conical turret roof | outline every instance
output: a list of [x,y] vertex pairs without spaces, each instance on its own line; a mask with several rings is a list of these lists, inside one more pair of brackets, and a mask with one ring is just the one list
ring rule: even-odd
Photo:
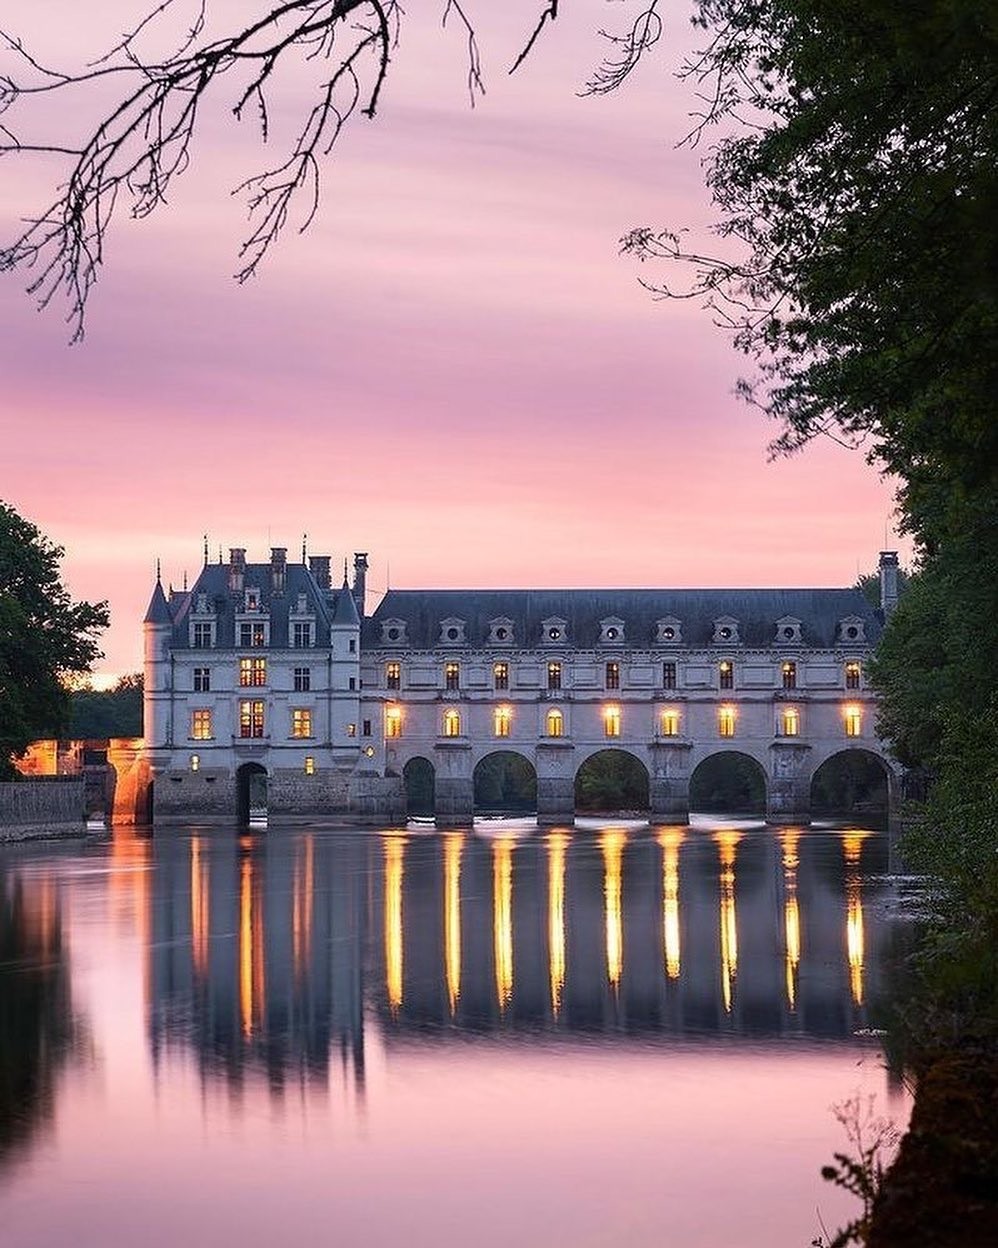
[[360,619],[353,595],[345,578],[337,598],[332,621],[332,626],[360,626]]
[[173,621],[167,600],[160,581],[157,580],[144,620],[146,624],[173,626]]

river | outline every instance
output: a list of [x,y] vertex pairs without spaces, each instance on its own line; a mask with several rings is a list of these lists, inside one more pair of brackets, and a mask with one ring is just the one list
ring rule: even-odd
[[0,1238],[6,1248],[345,1245],[610,1248],[803,1248],[856,1214],[855,1202],[819,1176],[847,1140],[832,1108],[855,1097],[904,1128],[909,1096],[887,1074],[877,1040],[869,1035],[888,992],[884,964],[894,936],[886,835],[857,828],[784,828],[701,819],[688,828],[604,824],[551,830],[496,823],[461,832],[316,830],[120,832],[105,840],[0,848]]

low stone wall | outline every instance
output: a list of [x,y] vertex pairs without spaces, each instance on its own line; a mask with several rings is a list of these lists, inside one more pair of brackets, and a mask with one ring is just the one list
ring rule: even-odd
[[53,837],[82,835],[85,830],[85,814],[84,781],[82,777],[35,777],[18,781],[0,783],[0,842]]

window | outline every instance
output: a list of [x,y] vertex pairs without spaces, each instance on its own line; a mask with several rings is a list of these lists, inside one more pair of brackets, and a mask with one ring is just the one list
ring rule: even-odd
[[308,776],[313,776],[315,772],[315,760],[313,756],[306,756],[304,763],[304,773]]
[[385,664],[385,678],[386,688],[390,690],[399,690],[401,683],[401,662],[393,661]]
[[266,658],[240,658],[239,663],[239,686],[245,687],[264,686],[267,682]]
[[352,676],[348,678],[348,691],[356,691],[356,678]]
[[547,681],[548,690],[554,691],[562,689],[562,664],[559,662],[549,662],[548,666]]
[[678,710],[670,708],[663,711],[661,717],[661,734],[664,736],[678,736],[680,727],[680,715]]
[[862,712],[859,706],[849,705],[844,708],[845,731],[847,736],[852,737],[858,737],[862,735]]
[[191,738],[197,740],[213,740],[212,710],[208,709],[197,709],[192,711],[191,720]]
[[200,767],[200,756],[197,754],[192,754],[189,761],[191,772],[197,772]]
[[400,707],[395,704],[386,708],[385,715],[385,736],[389,738],[396,738],[402,736],[402,712]]
[[195,623],[192,625],[192,648],[210,648],[212,645],[212,624],[209,622]]
[[603,719],[605,736],[609,738],[614,737],[620,737],[621,717],[619,706],[614,705],[610,705],[603,708]]
[[797,685],[797,664],[793,661],[784,661],[781,668],[782,684],[783,689],[795,689]]
[[445,690],[450,691],[457,691],[459,688],[460,670],[459,664],[455,662],[448,662],[445,666]]
[[349,737],[356,737],[356,723],[348,723],[346,726],[346,732]]
[[195,667],[193,677],[193,687],[195,692],[206,692],[210,691],[210,669],[205,667]]
[[312,710],[296,708],[291,711],[291,737],[295,739],[312,738]]
[[861,684],[861,664],[857,661],[851,661],[846,663],[845,668],[845,684],[847,689],[859,689]]
[[309,648],[312,644],[312,626],[311,622],[296,621],[292,623],[292,629],[291,644],[292,648]]
[[446,737],[456,737],[460,735],[460,716],[457,710],[449,709],[444,712],[443,721],[443,735]]
[[509,687],[509,667],[507,662],[496,662],[493,667],[494,689],[497,691],[506,691]]
[[781,734],[784,736],[795,736],[799,735],[800,729],[800,717],[797,708],[786,707],[781,711]]
[[609,690],[618,690],[620,687],[620,666],[618,662],[614,661],[606,662],[605,669],[605,688]]
[[563,713],[558,709],[552,709],[548,711],[546,718],[546,734],[550,737],[562,737],[564,734],[564,720]]
[[348,650],[350,654],[356,653],[357,647],[357,642],[355,638],[349,639]]
[[294,667],[293,682],[294,691],[299,692],[305,692],[310,691],[310,667]]
[[732,661],[724,660],[719,663],[719,687],[722,689],[733,689],[734,675]]
[[734,706],[721,706],[718,712],[718,728],[719,736],[724,737],[733,737],[735,734],[736,718],[736,712]]
[[369,738],[372,734],[372,722],[369,718],[362,721],[362,735]]
[[239,646],[247,648],[258,648],[266,645],[266,629],[264,623],[260,622],[241,622],[239,628]]
[[241,738],[262,738],[264,734],[264,701],[239,701],[239,734]]
[[663,688],[668,689],[675,689],[677,686],[677,664],[673,661],[668,661],[663,663],[662,681]]
[[245,609],[250,612],[259,611],[259,590],[246,590],[245,597]]
[[510,735],[511,715],[511,707],[504,705],[495,708],[493,713],[494,729],[494,735],[497,737],[507,737]]

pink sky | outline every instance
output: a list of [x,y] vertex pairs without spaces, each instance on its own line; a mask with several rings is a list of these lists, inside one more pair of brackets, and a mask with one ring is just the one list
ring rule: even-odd
[[[111,600],[104,671],[121,673],[140,666],[142,616],[160,556],[166,580],[197,572],[204,531],[213,548],[242,545],[261,560],[272,543],[298,551],[305,531],[312,553],[371,552],[373,586],[561,585],[845,585],[875,563],[892,510],[892,489],[857,455],[826,442],[789,461],[767,463],[765,446],[776,430],[732,395],[744,363],[707,315],[691,304],[654,302],[637,284],[638,266],[618,256],[618,237],[635,224],[704,226],[711,218],[697,151],[675,150],[696,100],[672,75],[689,35],[679,11],[663,41],[621,94],[601,100],[575,96],[600,52],[594,29],[622,21],[632,7],[594,0],[570,6],[513,79],[504,72],[539,6],[538,0],[514,0],[506,6],[468,5],[480,28],[489,94],[469,109],[459,34],[438,29],[439,5],[414,6],[377,120],[358,119],[325,169],[321,212],[306,236],[287,232],[248,287],[232,283],[245,210],[227,191],[264,165],[252,128],[209,110],[195,153],[197,168],[174,186],[170,205],[142,224],[120,217],[109,239],[108,264],[89,308],[87,341],[71,350],[60,306],[37,315],[20,275],[0,281],[0,495],[68,549],[63,571],[74,595]],[[3,24],[64,67],[92,58],[145,7],[142,0],[113,0],[86,6],[8,0]],[[40,174],[9,158],[0,165],[0,233],[9,238],[15,217],[41,202]],[[271,100],[278,133],[302,97],[292,85]],[[224,0],[211,8],[223,19],[247,6]],[[48,124],[65,138],[66,109]],[[27,138],[28,127],[11,113],[4,119]]]

